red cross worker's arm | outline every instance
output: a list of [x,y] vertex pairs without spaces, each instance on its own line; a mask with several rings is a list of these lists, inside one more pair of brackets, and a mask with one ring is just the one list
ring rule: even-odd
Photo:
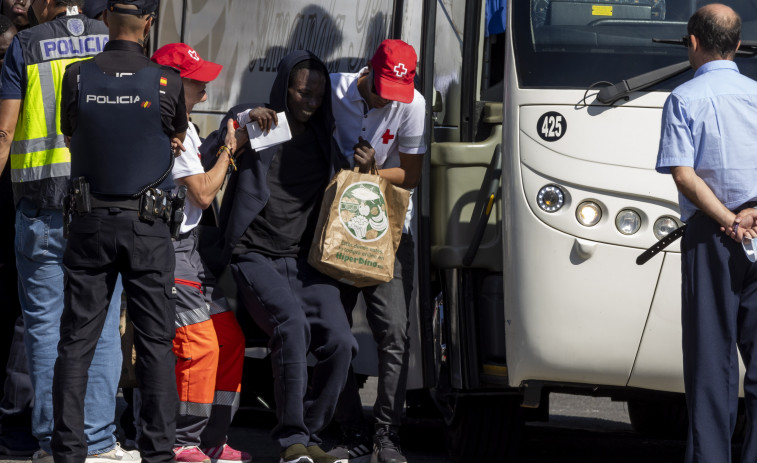
[[4,171],[9,155],[11,143],[13,139],[18,120],[18,118],[23,100],[17,99],[5,99],[0,101],[0,174]]
[[398,167],[383,169],[379,170],[379,175],[389,181],[393,184],[405,188],[415,188],[420,179],[423,163],[423,154],[409,154],[400,152],[400,166]]
[[[188,189],[188,198],[191,202],[204,210],[210,206],[223,185],[231,160],[232,150],[221,148],[218,154],[218,160],[210,170],[201,174],[197,174],[181,178],[175,179],[176,183],[186,185]],[[236,146],[240,148],[245,147],[248,139],[246,130],[234,130],[233,133],[237,137]],[[234,154],[241,154],[241,150]]]

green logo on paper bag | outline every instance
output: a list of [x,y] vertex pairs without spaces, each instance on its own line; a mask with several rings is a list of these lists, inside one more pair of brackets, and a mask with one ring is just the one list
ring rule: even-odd
[[385,234],[389,225],[386,210],[385,201],[378,184],[370,182],[358,182],[351,185],[345,190],[340,199],[339,208],[340,220],[344,226],[353,237],[361,241],[368,242],[375,241]]

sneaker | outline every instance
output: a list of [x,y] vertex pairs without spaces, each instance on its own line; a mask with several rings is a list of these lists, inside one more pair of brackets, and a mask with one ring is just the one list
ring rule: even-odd
[[374,445],[370,463],[407,463],[406,458],[402,455],[399,443],[399,435],[389,427],[385,426],[377,429],[373,439]]
[[133,462],[137,463],[142,461],[138,451],[127,451],[122,448],[118,442],[114,448],[107,452],[99,454],[88,455],[85,460],[86,463],[101,463],[124,462]]
[[33,454],[32,459],[32,463],[53,463],[54,461],[52,455],[48,453],[41,449],[39,449]]
[[301,444],[293,444],[286,448],[281,454],[280,463],[314,463],[308,452],[307,448]]
[[366,434],[360,433],[353,433],[349,434],[343,434],[342,442],[338,444],[327,453],[332,456],[353,463],[368,463],[371,457],[372,451],[372,443],[370,439]]
[[313,462],[314,463],[346,463],[350,462],[348,458],[338,458],[327,453],[323,450],[317,445],[312,445],[307,447],[308,454],[309,454]]
[[210,458],[211,463],[250,463],[252,458],[250,454],[246,452],[236,450],[225,444],[220,446],[202,449],[202,452]]
[[181,446],[173,449],[175,455],[174,460],[177,463],[211,463],[211,459],[196,446]]

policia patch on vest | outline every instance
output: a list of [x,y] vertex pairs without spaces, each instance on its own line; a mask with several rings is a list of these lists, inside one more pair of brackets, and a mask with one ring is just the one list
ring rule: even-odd
[[106,35],[91,35],[80,37],[66,37],[43,40],[39,42],[42,55],[44,60],[53,60],[78,57],[85,57],[100,53],[110,38]]

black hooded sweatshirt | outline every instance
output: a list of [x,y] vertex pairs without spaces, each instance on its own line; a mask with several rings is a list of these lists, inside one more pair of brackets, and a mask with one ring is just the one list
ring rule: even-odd
[[[270,94],[270,102],[266,106],[278,112],[287,111],[288,81],[292,69],[297,63],[307,60],[314,60],[322,65],[327,80],[322,105],[308,121],[306,130],[286,143],[258,151],[245,147],[237,163],[239,170],[232,173],[222,203],[219,222],[223,237],[220,259],[208,259],[211,270],[218,274],[230,262],[232,255],[252,251],[272,256],[289,256],[306,255],[311,243],[324,189],[330,179],[344,164],[344,159],[333,146],[333,118],[331,110],[330,86],[326,66],[311,52],[299,50],[286,55],[280,63]],[[200,148],[204,159],[214,158],[217,150],[224,142],[226,134],[226,122],[240,111],[262,105],[258,104],[236,105],[228,112],[219,129],[208,136]]]

